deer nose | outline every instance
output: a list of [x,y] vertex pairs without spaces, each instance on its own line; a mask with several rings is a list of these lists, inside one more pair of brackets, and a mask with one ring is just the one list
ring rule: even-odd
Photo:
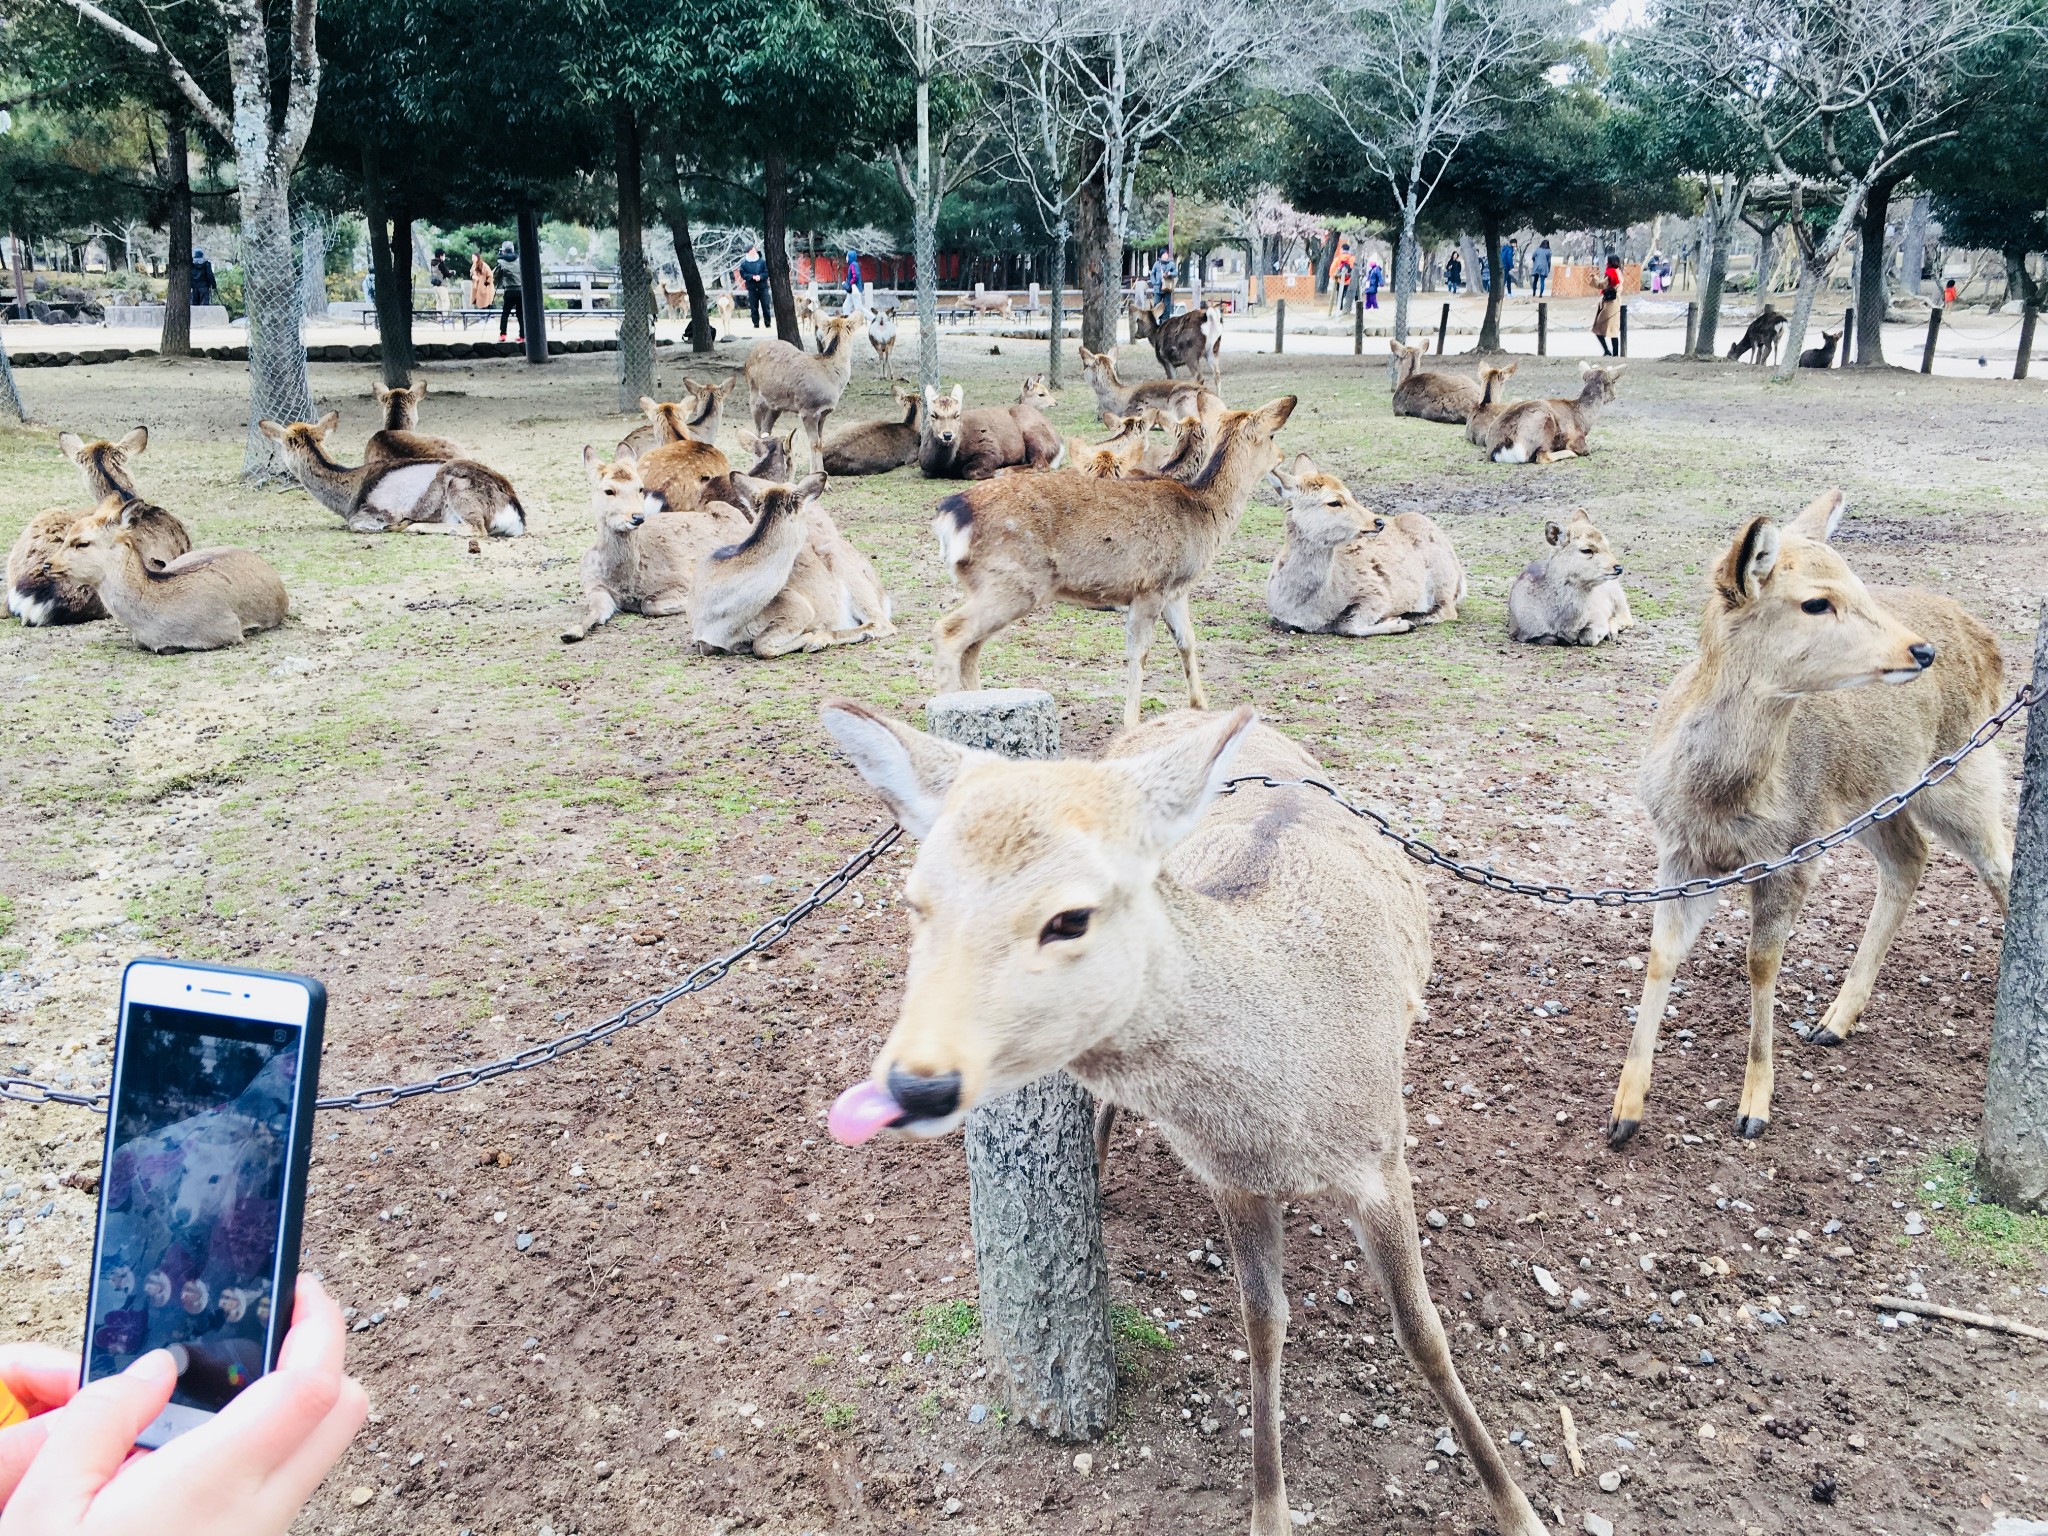
[[1909,646],[1909,653],[1921,669],[1925,669],[1933,663],[1936,657],[1936,648],[1930,643],[1922,641]]
[[1613,575],[1618,576],[1624,573],[1624,568],[1621,564],[1617,563],[1613,566]]
[[636,513],[631,516],[630,526],[634,528],[641,527],[645,521],[645,515],[640,513]]
[[888,1090],[909,1119],[945,1119],[959,1108],[961,1081],[958,1071],[935,1076],[925,1076],[909,1073],[899,1066],[892,1066],[888,1076]]

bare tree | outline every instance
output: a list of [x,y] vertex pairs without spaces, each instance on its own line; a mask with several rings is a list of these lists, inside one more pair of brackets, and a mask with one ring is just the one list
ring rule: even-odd
[[[1792,377],[1811,314],[1833,261],[1858,229],[1873,189],[1895,184],[1905,161],[1918,151],[1955,133],[1948,121],[1962,103],[1972,52],[2020,27],[2016,12],[1991,0],[1808,0],[1793,6],[1777,0],[1665,0],[1652,20],[1655,46],[1704,88],[1725,87],[1749,119],[1790,199],[1790,226],[1798,245],[1801,275],[1777,377]],[[1817,229],[1807,219],[1809,200],[1835,209],[1825,227]]]
[[232,90],[230,111],[218,106],[164,42],[145,36],[91,0],[60,0],[70,9],[144,56],[157,60],[202,121],[234,154],[237,170],[244,289],[247,306],[251,407],[245,446],[244,478],[269,479],[285,473],[273,444],[256,429],[260,416],[302,421],[312,415],[301,321],[303,307],[293,237],[288,187],[312,126],[320,79],[320,60],[315,44],[317,0],[289,0],[288,59],[282,73],[272,69],[266,0],[206,0],[221,25]]
[[1417,220],[1464,144],[1499,123],[1502,112],[1543,82],[1537,67],[1558,47],[1563,29],[1563,9],[1553,0],[1339,0],[1317,33],[1288,51],[1287,63],[1275,72],[1277,86],[1316,100],[1357,147],[1367,169],[1385,182],[1401,214],[1394,273],[1394,337],[1407,341],[1411,295],[1417,287]]

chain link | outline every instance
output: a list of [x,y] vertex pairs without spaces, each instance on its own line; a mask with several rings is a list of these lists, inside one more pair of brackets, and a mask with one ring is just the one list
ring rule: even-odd
[[[702,963],[673,986],[635,1002],[604,1019],[489,1062],[454,1069],[414,1082],[371,1086],[316,1100],[317,1110],[368,1110],[388,1107],[422,1095],[456,1093],[508,1074],[531,1070],[650,1021],[676,1000],[714,985],[746,958],[771,948],[811,914],[838,896],[902,839],[902,828],[893,824],[790,908],[757,928],[737,947]],[[107,1091],[72,1092],[20,1076],[0,1075],[0,1098],[30,1104],[59,1103],[106,1113]]]
[[1729,887],[1754,884],[1783,870],[1810,861],[1897,814],[1919,794],[1949,777],[1966,758],[1990,742],[2014,716],[2033,703],[2032,686],[2024,684],[2004,707],[1981,724],[1961,748],[1935,761],[1912,786],[1885,798],[1842,827],[1802,843],[1776,859],[1754,862],[1715,877],[1698,877],[1678,884],[1642,889],[1607,887],[1589,891],[1502,875],[1490,867],[1456,860],[1415,835],[1399,831],[1382,812],[1350,802],[1334,785],[1319,779],[1277,779],[1269,775],[1246,775],[1226,781],[1222,791],[1228,794],[1249,783],[1269,788],[1298,787],[1320,790],[1349,813],[1367,821],[1382,835],[1396,842],[1412,859],[1460,879],[1498,892],[1528,897],[1556,905],[1583,902],[1608,907],[1643,905],[1702,896]]

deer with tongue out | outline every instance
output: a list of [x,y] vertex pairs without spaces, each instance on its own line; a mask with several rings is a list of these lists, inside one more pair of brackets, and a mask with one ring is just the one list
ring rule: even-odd
[[1289,1313],[1283,1285],[1282,1202],[1326,1201],[1347,1220],[1389,1302],[1396,1333],[1454,1428],[1505,1536],[1545,1536],[1459,1379],[1423,1271],[1404,1145],[1402,1053],[1431,969],[1424,887],[1395,847],[1312,789],[1285,786],[1221,793],[1234,774],[1295,780],[1321,773],[1303,750],[1241,709],[1227,715],[1183,711],[1121,734],[1102,761],[1012,761],[952,745],[842,699],[824,705],[825,728],[921,848],[904,890],[913,936],[901,1014],[866,1080],[844,1091],[829,1113],[831,1134],[856,1146],[891,1128],[926,1138],[951,1132],[974,1104],[1062,1067],[1103,1099],[1157,1123],[1215,1200],[1235,1259],[1251,1362],[1252,1536],[1287,1536],[1293,1530],[1281,1466],[1280,1355]]

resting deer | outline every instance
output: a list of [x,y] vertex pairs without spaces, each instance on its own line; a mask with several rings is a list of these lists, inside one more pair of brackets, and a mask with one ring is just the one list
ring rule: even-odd
[[1767,303],[1727,352],[1728,360],[1735,361],[1747,354],[1754,365],[1765,365],[1775,358],[1789,319]]
[[1837,344],[1841,341],[1843,333],[1839,331],[1831,332],[1823,330],[1822,335],[1824,344],[1801,351],[1798,366],[1803,369],[1831,369],[1834,365]]
[[1492,429],[1500,417],[1514,407],[1507,395],[1506,382],[1517,370],[1519,363],[1509,363],[1504,367],[1480,366],[1481,399],[1471,410],[1466,423],[1467,441],[1478,446],[1484,446]]
[[[964,410],[964,389],[957,384],[949,394],[942,395],[927,387],[924,393],[924,413],[918,457],[921,472],[928,478],[985,480],[1008,468],[1048,469],[1060,456],[1062,443],[1037,406],[1024,403]],[[1026,381],[1025,396],[1030,397],[1034,381]]]
[[744,366],[755,432],[770,437],[781,414],[797,414],[810,440],[814,467],[821,463],[825,420],[837,406],[851,378],[853,340],[865,325],[859,315],[840,315],[820,322],[818,329],[818,355],[814,356],[774,337],[755,343]]
[[[1828,542],[1841,515],[1842,493],[1829,490],[1782,530],[1762,516],[1747,520],[1718,563],[1701,627],[1699,657],[1676,676],[1659,707],[1637,788],[1657,832],[1659,885],[1713,876],[1783,854],[1913,784],[1934,759],[1957,750],[2000,702],[2002,662],[1995,635],[1953,600],[1918,589],[1866,588]],[[1855,1028],[1926,866],[1930,836],[1949,845],[1970,864],[2005,911],[2013,841],[2003,822],[2004,773],[1995,751],[1986,747],[1964,760],[1950,776],[1859,836],[1878,862],[1878,891],[1873,911],[1839,991],[1817,1023],[1797,1031],[1810,1044],[1839,1046]],[[1735,1128],[1745,1138],[1763,1135],[1771,1114],[1774,994],[1784,946],[1821,867],[1808,861],[1749,885],[1751,1011],[1748,1062]],[[1658,905],[1641,1001],[1607,1131],[1611,1145],[1626,1144],[1642,1119],[1656,1041],[1674,976],[1717,903],[1710,894]]]
[[764,660],[799,650],[807,652],[893,634],[888,600],[870,565],[847,543],[817,505],[827,483],[824,474],[813,474],[797,485],[771,485],[762,491],[754,521],[741,540],[706,553],[697,565],[691,634],[701,650],[746,651]]
[[624,610],[651,618],[686,615],[689,611],[697,563],[711,550],[746,537],[750,523],[746,513],[718,501],[684,513],[649,516],[643,510],[643,487],[634,459],[625,455],[608,464],[587,446],[582,457],[590,484],[598,540],[581,560],[583,615],[561,634],[565,642],[577,642]]
[[1110,438],[1093,445],[1074,437],[1065,438],[1065,466],[1095,478],[1123,479],[1141,471],[1150,431],[1150,413],[1125,417],[1116,433]]
[[880,363],[884,376],[893,382],[896,378],[893,368],[893,351],[898,335],[897,310],[893,305],[885,309],[869,308],[865,311],[865,322],[868,339]]
[[1283,1201],[1327,1202],[1344,1217],[1387,1301],[1396,1335],[1457,1436],[1506,1536],[1546,1536],[1459,1378],[1422,1262],[1404,1143],[1403,1058],[1432,970],[1424,883],[1395,846],[1313,790],[1294,786],[1218,795],[1230,776],[1321,777],[1313,757],[1241,708],[1227,716],[1178,713],[1119,736],[1101,761],[1014,762],[951,745],[842,699],[824,705],[824,726],[920,848],[904,887],[912,937],[900,1014],[867,1079],[840,1095],[827,1120],[834,1138],[857,1146],[888,1128],[926,1139],[952,1132],[975,1104],[1063,1067],[1100,1098],[1155,1122],[1216,1203],[1236,1270],[1249,1353],[1252,1536],[1286,1536],[1293,1530],[1281,1459],[1281,1353],[1290,1314],[1284,1283]]
[[1160,477],[1100,481],[1070,470],[999,477],[942,499],[932,525],[947,564],[967,596],[934,626],[934,656],[940,691],[977,688],[979,651],[999,631],[1052,602],[1127,609],[1126,724],[1138,720],[1144,665],[1157,621],[1164,618],[1181,654],[1191,705],[1206,708],[1188,603],[1190,593],[1238,524],[1252,490],[1281,461],[1276,436],[1297,404],[1288,395],[1254,410],[1225,413],[1212,458],[1191,485]]
[[1428,340],[1408,347],[1390,339],[1391,353],[1398,359],[1392,401],[1393,414],[1448,424],[1464,424],[1483,397],[1483,384],[1464,375],[1425,370],[1420,363],[1428,350]]
[[1126,386],[1117,375],[1115,348],[1098,354],[1083,347],[1079,350],[1084,372],[1097,401],[1099,418],[1108,426],[1117,427],[1126,416],[1141,414],[1148,408],[1160,409],[1172,421],[1191,414],[1201,415],[1212,427],[1224,408],[1221,396],[1194,381],[1149,380]]
[[1286,538],[1266,585],[1269,611],[1278,623],[1297,630],[1362,637],[1410,632],[1417,626],[1455,620],[1466,590],[1465,573],[1445,533],[1426,516],[1411,511],[1397,515],[1391,523],[1363,508],[1340,478],[1320,472],[1306,454],[1300,454],[1289,469],[1273,471],[1288,502]]
[[1619,579],[1623,572],[1604,534],[1579,510],[1567,526],[1547,522],[1545,536],[1552,553],[1526,566],[1509,588],[1508,605],[1511,639],[1527,644],[1594,646],[1614,638],[1635,624]]
[[148,564],[136,530],[148,523],[149,506],[113,495],[73,525],[55,559],[64,575],[94,584],[113,619],[127,629],[139,647],[153,652],[200,651],[240,644],[248,634],[281,626],[289,610],[285,590],[276,570],[247,549],[223,547],[187,551],[161,567]]
[[1616,398],[1616,384],[1627,365],[1607,367],[1588,364],[1582,366],[1583,389],[1578,397],[1539,399],[1515,403],[1493,418],[1485,432],[1483,443],[1494,463],[1546,463],[1589,454],[1587,435],[1600,408]]
[[1150,472],[1188,484],[1198,477],[1207,463],[1213,438],[1212,423],[1197,415],[1188,415],[1170,425],[1164,434],[1162,446],[1147,466]]
[[737,380],[737,374],[720,384],[696,382],[685,378],[680,384],[685,398],[679,402],[657,402],[647,396],[640,397],[640,408],[648,420],[620,441],[618,453],[629,453],[636,459],[655,448],[668,443],[687,440],[716,445],[725,401]]
[[1185,368],[1196,381],[1206,380],[1220,393],[1220,352],[1224,331],[1224,314],[1221,306],[1208,306],[1162,320],[1157,309],[1133,304],[1130,309],[1131,342],[1148,340],[1169,381],[1175,377],[1176,367]]
[[465,536],[517,537],[525,532],[524,512],[510,482],[494,470],[472,460],[434,461],[393,460],[348,467],[333,461],[325,451],[324,440],[338,422],[338,413],[329,411],[316,423],[282,425],[264,418],[258,428],[279,446],[286,464],[314,499],[341,517],[351,532],[374,533],[397,531]]
[[384,426],[368,439],[364,455],[366,463],[399,460],[452,460],[470,457],[461,446],[449,438],[417,432],[419,407],[429,388],[423,376],[407,388],[389,388],[380,383],[373,384],[373,394],[384,417]]
[[140,509],[130,532],[146,564],[159,567],[191,549],[191,535],[183,522],[166,510],[138,500],[129,462],[147,448],[148,430],[140,425],[117,442],[96,439],[89,442],[68,431],[59,435],[60,450],[79,468],[94,506],[52,509],[31,518],[9,552],[6,569],[8,611],[29,628],[95,621],[108,615],[93,582],[77,574],[61,574],[56,558],[74,526],[111,496],[133,503]]
[[900,420],[874,420],[845,427],[825,442],[823,453],[824,469],[828,475],[860,476],[878,474],[917,462],[922,431],[922,398],[916,391],[898,387],[892,392],[903,413]]

